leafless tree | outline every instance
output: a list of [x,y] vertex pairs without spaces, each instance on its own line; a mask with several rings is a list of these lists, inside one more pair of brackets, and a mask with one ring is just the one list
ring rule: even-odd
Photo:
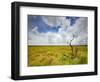
[[77,54],[78,48],[76,46],[75,49],[73,45],[72,44],[73,40],[77,37],[75,34],[72,34],[72,39],[68,41],[70,42],[67,42],[71,48],[72,56],[73,57],[75,57]]
[[72,35],[72,38],[69,42],[70,48],[71,46],[72,56],[74,56],[73,50],[72,41],[73,41],[75,37],[76,36]]

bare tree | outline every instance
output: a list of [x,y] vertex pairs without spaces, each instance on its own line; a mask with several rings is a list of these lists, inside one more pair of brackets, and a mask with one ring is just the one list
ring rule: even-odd
[[72,34],[72,38],[69,42],[70,48],[71,46],[72,56],[74,56],[73,48],[72,43],[72,42],[75,38],[74,34],[73,36]]
[[67,42],[71,48],[72,55],[71,53],[72,57],[75,57],[77,54],[78,48],[76,46],[75,49],[73,45],[72,44],[73,40],[77,37],[75,34],[72,34],[72,39],[68,41],[70,42]]

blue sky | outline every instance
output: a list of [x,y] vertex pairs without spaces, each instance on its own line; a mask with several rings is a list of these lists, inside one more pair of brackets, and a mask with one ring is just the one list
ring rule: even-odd
[[[59,28],[61,28],[60,25],[51,27],[44,22],[42,18],[42,16],[38,16],[28,15],[28,30],[31,31],[36,25],[38,28],[38,32],[41,32],[39,33],[44,32],[50,32],[48,31],[53,32],[58,32]],[[76,21],[79,17],[76,17],[66,16],[66,19],[71,20],[70,25],[70,26],[74,25]]]
[[76,35],[76,36],[73,42],[73,45],[86,45],[87,43],[87,27],[88,19],[87,17],[83,17],[67,16],[49,16],[33,15],[28,15],[28,44],[31,45],[46,45],[44,44],[51,45],[65,45],[65,44],[69,45],[66,43],[72,39],[72,36],[73,34]]

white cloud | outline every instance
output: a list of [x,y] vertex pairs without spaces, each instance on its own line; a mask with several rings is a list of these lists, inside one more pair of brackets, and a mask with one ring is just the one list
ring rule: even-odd
[[[76,34],[76,36],[72,43],[74,45],[86,45],[87,43],[87,37],[88,39],[87,34],[87,18],[82,17],[78,19],[77,19],[76,23],[72,26],[68,25],[70,24],[70,20],[67,19],[67,20],[63,17],[57,17],[59,18],[55,18],[51,19],[53,18],[48,18],[47,19],[45,18],[45,19],[47,23],[47,20],[48,19],[48,26],[49,25],[53,26],[54,25],[59,25],[58,20],[61,21],[60,24],[61,28],[58,29],[60,30],[56,33],[49,32],[45,33],[40,33],[37,31],[38,27],[37,26],[32,29],[32,32],[29,32],[28,37],[29,37],[28,44],[31,45],[69,45],[67,42],[71,40],[72,38],[73,33],[75,36]],[[54,22],[56,23],[53,23]]]
[[63,31],[64,27],[59,29],[59,32],[62,36],[63,37],[65,38],[66,36],[66,41],[70,41],[71,40],[73,35],[75,35],[76,36],[72,43],[74,45],[81,45],[79,44],[84,45],[85,44],[86,46],[87,42],[87,37],[88,39],[87,34],[88,36],[87,29],[88,31],[87,26],[87,22],[88,24],[87,20],[88,21],[86,17],[84,17],[86,18],[82,17],[78,19],[77,19],[75,24],[72,26],[70,26],[66,29],[68,30],[64,30]]
[[42,16],[43,21],[52,28],[53,27],[61,26],[62,27],[68,27],[70,25],[70,21],[67,19],[65,18],[67,17],[63,17],[53,16]]
[[65,30],[70,26],[70,22],[71,20],[65,18],[67,17],[59,17],[59,19],[61,23],[61,28]]
[[58,17],[50,16],[42,16],[43,21],[48,25],[51,27],[54,27],[55,25],[55,27],[59,25],[60,25],[59,18]]

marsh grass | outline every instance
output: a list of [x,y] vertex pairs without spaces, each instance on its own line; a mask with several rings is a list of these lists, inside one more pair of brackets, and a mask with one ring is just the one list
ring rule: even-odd
[[[28,66],[45,66],[60,65],[72,65],[83,64],[87,64],[88,62],[88,52],[87,47],[86,45],[82,46],[84,45],[80,46],[73,46],[74,48],[77,47],[78,49],[77,54],[74,55],[76,56],[72,57],[72,54],[70,46],[28,46]],[[73,52],[75,53],[77,52]]]

